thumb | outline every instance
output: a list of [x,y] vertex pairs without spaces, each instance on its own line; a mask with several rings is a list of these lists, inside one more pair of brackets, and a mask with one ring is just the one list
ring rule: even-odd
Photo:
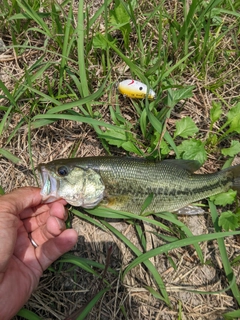
[[77,232],[73,229],[68,229],[63,231],[60,235],[54,238],[50,239],[42,245],[36,248],[36,256],[43,270],[44,270],[62,255],[70,250],[77,242],[78,236]]

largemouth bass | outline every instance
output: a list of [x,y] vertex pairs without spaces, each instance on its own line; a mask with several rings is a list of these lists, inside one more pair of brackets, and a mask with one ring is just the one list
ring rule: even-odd
[[172,212],[180,209],[194,202],[219,193],[224,192],[231,188],[237,190],[240,194],[240,164],[218,172],[210,174],[193,174],[199,167],[198,162],[185,160],[171,160],[157,161],[134,158],[122,157],[85,157],[87,158],[63,159],[57,160],[44,164],[38,165],[42,187],[41,192],[44,202],[51,202],[61,198],[65,199],[68,203],[74,206],[80,206],[84,208],[93,208],[99,204],[109,208],[140,214],[143,204],[148,197],[152,194],[152,200],[150,204],[147,208],[147,212],[161,212],[168,211]]

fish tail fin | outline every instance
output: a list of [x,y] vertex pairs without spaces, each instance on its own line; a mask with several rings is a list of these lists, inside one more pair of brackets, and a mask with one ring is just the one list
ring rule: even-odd
[[237,165],[230,168],[229,169],[233,174],[233,184],[232,188],[237,191],[238,194],[240,194],[240,164]]

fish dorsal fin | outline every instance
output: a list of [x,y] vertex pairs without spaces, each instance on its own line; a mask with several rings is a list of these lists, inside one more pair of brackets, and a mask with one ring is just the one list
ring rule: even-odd
[[177,167],[179,167],[188,171],[192,173],[198,170],[201,166],[201,165],[198,161],[194,160],[190,160],[174,159],[169,159],[165,160],[162,160]]

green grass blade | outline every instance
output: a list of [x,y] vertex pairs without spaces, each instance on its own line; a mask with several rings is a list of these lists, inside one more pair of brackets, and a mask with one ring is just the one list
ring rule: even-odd
[[[50,101],[52,104],[57,105],[61,105],[61,102],[56,99],[53,97],[37,89],[35,89],[31,84],[31,86],[28,84],[21,84],[21,89],[22,91],[24,87],[25,91],[27,89],[34,93],[39,97],[43,97],[42,102],[48,102],[49,105]],[[18,96],[17,98],[19,98],[23,92],[23,90]]]
[[47,70],[55,64],[56,63],[48,61],[46,62],[42,62],[42,61],[44,58],[44,56],[42,56],[29,68],[28,73],[31,74],[31,81],[32,83],[39,79],[39,78],[43,77],[46,70]]
[[106,77],[104,81],[98,90],[92,94],[85,97],[81,99],[75,101],[60,105],[61,106],[54,107],[48,110],[47,114],[51,114],[65,111],[72,108],[77,107],[81,105],[87,104],[99,98],[103,94],[106,83],[108,78]]
[[94,275],[98,277],[100,276],[97,272],[90,267],[89,264],[84,261],[84,259],[82,259],[73,255],[63,256],[65,255],[63,255],[60,260],[56,261],[59,263],[70,263],[75,265],[89,273]]
[[[163,125],[162,124],[156,117],[149,109],[150,108],[146,108],[148,118],[151,124],[155,130],[161,134],[162,134],[163,129]],[[179,153],[176,146],[174,141],[172,137],[171,136],[168,131],[165,131],[164,135],[163,133],[163,136],[167,143],[171,146],[175,153],[177,157],[179,157]]]
[[65,68],[67,64],[68,58],[68,53],[69,53],[71,48],[70,45],[70,31],[72,27],[72,4],[70,3],[68,16],[66,24],[64,27],[64,35],[63,42],[62,57],[60,67],[59,83],[58,88],[58,96],[62,95],[61,94],[63,81],[64,81],[64,76]]
[[50,30],[48,27],[48,26],[37,12],[31,8],[29,4],[24,0],[17,0],[18,5],[22,8],[22,10],[26,12],[26,14],[40,26],[45,34],[49,37],[53,36],[52,35]]
[[222,13],[228,15],[229,15],[236,16],[234,17],[240,18],[240,13],[235,11],[226,10],[221,8],[217,9]]
[[112,0],[105,0],[104,3],[104,5],[100,6],[98,10],[96,11],[94,15],[89,21],[89,27],[91,28],[98,18],[104,14],[102,13],[106,10],[104,9],[109,6],[112,2]]
[[182,288],[181,291],[185,291],[194,293],[194,294],[211,295],[209,294],[215,295],[225,293],[230,290],[231,290],[231,289],[234,285],[235,282],[236,284],[236,278],[234,275],[228,286],[223,289],[215,291],[210,291],[196,290],[188,289],[190,288],[186,289]]
[[[219,237],[217,240],[221,257],[221,261],[222,261],[226,276],[229,282],[231,282],[234,276],[234,273],[227,255],[227,251],[225,245],[223,237]],[[215,230],[220,234],[222,234],[221,229],[218,224],[218,214],[216,208],[216,206],[209,199],[209,205],[213,223],[214,225]],[[231,289],[234,296],[238,303],[239,306],[240,304],[240,292],[237,285],[236,280]]]
[[0,81],[0,90],[1,88],[6,97],[12,105],[13,106],[17,108],[17,104],[11,93],[9,91],[1,80]]
[[102,37],[102,41],[105,41],[119,56],[129,67],[132,72],[144,83],[147,83],[147,80],[140,68],[135,64],[132,61],[132,60],[125,56],[118,48],[115,44],[111,42],[106,38],[103,35]]
[[[65,262],[65,260],[69,260],[67,262],[74,264],[78,266],[78,262],[83,263],[85,267],[90,266],[90,269],[91,267],[90,273],[93,273],[92,267],[103,270],[107,267],[105,265],[89,259],[78,257],[70,253],[65,253],[67,254],[62,255],[59,261],[58,259],[57,262]],[[106,270],[111,273],[116,275],[119,273],[114,270],[115,269],[109,268]],[[96,274],[97,276],[97,273]]]
[[228,312],[224,314],[223,315],[224,320],[233,320],[240,319],[240,309],[236,310],[233,310],[235,311]]
[[42,318],[37,315],[33,312],[24,308],[20,310],[17,314],[17,316],[19,316],[25,319],[30,320],[42,320]]
[[8,117],[12,110],[12,109],[11,105],[10,108],[9,106],[6,112],[2,118],[1,122],[0,123],[0,137],[2,134],[8,119]]
[[81,313],[77,318],[76,320],[85,320],[87,316],[89,313],[93,308],[106,292],[110,290],[110,288],[105,288],[103,289],[97,293],[94,297],[87,305]]
[[[164,213],[166,214],[157,214],[157,216],[174,224],[180,228],[186,235],[188,238],[193,237],[193,235],[191,231],[186,225],[176,218],[173,214],[169,213]],[[193,244],[193,245],[196,251],[202,265],[204,263],[204,259],[202,251],[199,244],[197,243]]]
[[0,148],[0,154],[4,157],[11,161],[12,162],[16,164],[19,164],[21,161],[21,159],[17,157],[10,152],[4,149]]
[[[86,71],[87,69],[85,63],[85,52],[84,39],[85,35],[84,18],[84,1],[79,1],[78,14],[77,32],[77,36],[78,62],[78,66],[80,74],[81,88],[82,92],[81,93],[82,97],[85,97],[89,96],[89,92],[87,75]],[[86,103],[88,111],[88,113],[92,116],[94,115],[93,114],[91,106],[89,103]]]
[[3,189],[1,185],[0,186],[0,195],[4,195],[5,194],[5,190]]
[[161,74],[159,78],[153,85],[155,88],[155,84],[156,85],[161,81],[162,81],[168,77],[174,70],[181,66],[181,64],[187,60],[194,52],[196,50],[194,50],[192,51],[186,55],[175,64],[171,67],[170,68],[166,68],[168,69],[162,73],[164,74]]
[[[152,274],[156,283],[157,283],[159,289],[162,295],[161,300],[165,301],[166,305],[170,305],[170,301],[167,292],[163,281],[160,275],[154,266],[149,260],[146,259],[142,261],[148,269]],[[134,252],[134,254],[140,257],[142,256],[142,252],[134,245],[120,232],[115,228],[105,221],[101,222],[127,246]],[[126,275],[127,271],[123,274]]]
[[[43,119],[46,120],[52,120],[54,121],[62,119],[73,121],[86,123],[92,125],[93,127],[97,126],[101,126],[112,129],[116,130],[124,130],[124,128],[118,127],[116,129],[116,126],[112,125],[100,120],[93,119],[89,117],[79,116],[78,113],[71,112],[73,113],[71,114],[48,114],[38,115],[33,118],[33,120]],[[32,123],[32,127],[34,128],[38,128],[44,125],[45,122],[39,121],[35,121]]]
[[155,225],[166,231],[171,232],[171,229],[160,222],[153,219],[151,219],[147,217],[134,214],[127,212],[119,211],[106,208],[102,207],[96,207],[98,208],[90,209],[85,209],[86,212],[97,217],[112,219],[119,219],[138,220],[147,222],[147,223]]
[[144,251],[146,251],[146,246],[147,244],[145,234],[143,230],[140,225],[135,223],[135,227],[136,231],[137,234],[141,245]]
[[214,233],[205,235],[195,236],[177,241],[172,243],[166,244],[160,247],[151,250],[146,253],[143,254],[130,263],[128,267],[124,270],[123,277],[133,268],[137,266],[139,264],[157,255],[164,253],[166,253],[171,250],[189,245],[195,244],[200,242],[223,238],[226,237],[240,234],[240,231],[233,231],[235,232],[230,232]]

